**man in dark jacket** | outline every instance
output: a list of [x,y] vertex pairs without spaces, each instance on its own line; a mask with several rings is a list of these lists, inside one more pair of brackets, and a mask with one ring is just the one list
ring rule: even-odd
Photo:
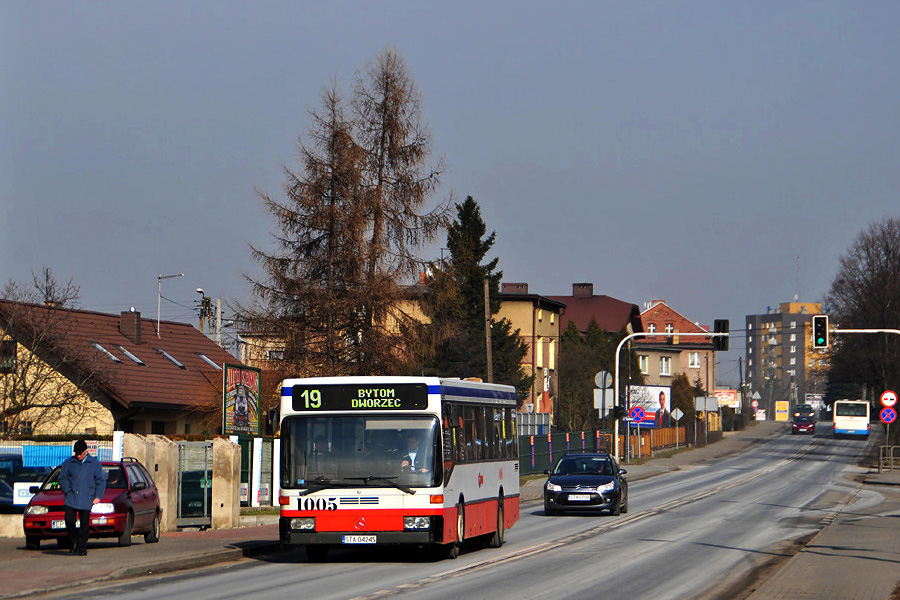
[[91,508],[100,501],[104,493],[106,485],[105,473],[99,461],[88,453],[86,441],[77,439],[73,447],[73,455],[63,463],[58,478],[60,488],[64,493],[65,524],[71,545],[70,553],[84,557],[87,553],[86,547],[89,531]]

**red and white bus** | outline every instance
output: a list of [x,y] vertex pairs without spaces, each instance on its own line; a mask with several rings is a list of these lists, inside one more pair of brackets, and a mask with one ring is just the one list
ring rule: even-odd
[[331,546],[403,544],[431,547],[440,555],[455,559],[464,540],[481,536],[493,548],[504,542],[504,531],[519,519],[519,469],[516,430],[516,392],[511,386],[456,379],[429,377],[371,377],[322,377],[284,380],[281,389],[281,447],[280,538],[282,545],[303,545],[311,560],[324,560]]

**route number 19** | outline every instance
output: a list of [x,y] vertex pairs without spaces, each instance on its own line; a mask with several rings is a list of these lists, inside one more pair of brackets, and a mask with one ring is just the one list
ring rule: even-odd
[[320,390],[314,389],[312,390],[304,390],[300,395],[303,400],[305,409],[316,409],[321,408],[321,394]]

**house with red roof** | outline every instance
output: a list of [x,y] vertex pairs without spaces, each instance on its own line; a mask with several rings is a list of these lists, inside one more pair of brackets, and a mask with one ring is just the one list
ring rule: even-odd
[[561,321],[560,329],[564,330],[572,320],[580,332],[584,333],[593,318],[604,331],[616,333],[624,330],[630,333],[643,331],[639,306],[605,295],[594,295],[593,283],[572,283],[572,296],[565,296],[547,295],[548,299],[559,302],[565,305],[560,317]]
[[[715,387],[716,375],[716,359],[713,338],[693,335],[689,336],[667,335],[637,338],[634,343],[639,365],[647,385],[670,386],[674,376],[684,373],[692,385],[699,380],[703,388],[710,391]],[[643,325],[643,330],[648,333],[661,332],[669,334],[687,333],[696,334],[709,333],[709,327],[692,321],[672,308],[663,300],[652,300],[640,315]]]
[[241,364],[238,360],[190,324],[142,318],[139,312],[127,311],[111,314],[47,305],[0,301],[0,431],[10,434],[107,434],[119,429],[128,433],[171,435],[216,433],[216,418],[220,419],[224,363]]

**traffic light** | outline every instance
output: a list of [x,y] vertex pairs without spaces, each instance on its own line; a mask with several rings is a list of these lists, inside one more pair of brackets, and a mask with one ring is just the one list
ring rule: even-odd
[[[729,347],[729,338],[728,334],[723,336],[717,336],[713,337],[713,342],[714,350],[719,351],[728,351]],[[714,322],[714,333],[729,333],[729,320],[725,319],[716,319]]]
[[815,349],[827,349],[829,346],[829,332],[828,315],[814,315],[812,318],[812,347]]

